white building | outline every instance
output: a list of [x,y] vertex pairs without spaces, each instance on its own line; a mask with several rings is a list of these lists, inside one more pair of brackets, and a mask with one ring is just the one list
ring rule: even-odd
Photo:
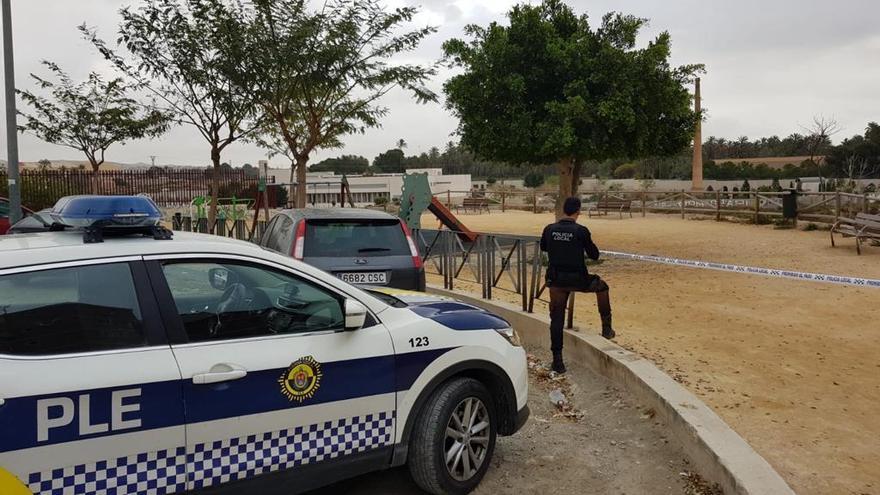
[[[377,198],[384,197],[391,199],[401,197],[402,191],[404,174],[378,174],[370,176],[352,175],[346,175],[349,184],[352,200],[356,206],[364,206],[374,204]],[[315,172],[307,174],[307,205],[312,206],[329,206],[339,203],[339,196],[341,188],[342,176],[331,172]],[[426,173],[432,193],[436,195],[444,195],[448,194],[452,197],[461,197],[466,195],[472,188],[471,174],[449,175],[443,175],[442,169],[437,168],[431,169],[407,169],[406,174]],[[276,173],[276,182],[288,182],[282,179],[290,176],[280,173]],[[274,172],[282,171],[270,171],[270,175]]]

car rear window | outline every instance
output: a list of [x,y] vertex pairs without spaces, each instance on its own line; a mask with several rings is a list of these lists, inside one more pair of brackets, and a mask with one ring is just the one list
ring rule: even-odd
[[306,226],[304,252],[304,257],[362,257],[404,255],[410,255],[409,247],[399,221],[395,219],[372,219],[370,220],[308,220]]

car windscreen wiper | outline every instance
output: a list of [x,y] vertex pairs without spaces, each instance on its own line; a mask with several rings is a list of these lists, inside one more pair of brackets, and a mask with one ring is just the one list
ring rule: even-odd
[[370,252],[387,251],[391,251],[391,249],[390,248],[378,247],[369,247],[367,248],[362,248],[358,249],[358,253],[365,252]]

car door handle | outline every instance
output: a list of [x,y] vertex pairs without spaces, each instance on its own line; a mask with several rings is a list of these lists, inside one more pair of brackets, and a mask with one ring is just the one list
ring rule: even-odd
[[193,383],[198,385],[203,384],[210,384],[241,379],[247,375],[247,371],[240,366],[223,363],[213,366],[209,372],[197,374],[193,375],[192,379]]

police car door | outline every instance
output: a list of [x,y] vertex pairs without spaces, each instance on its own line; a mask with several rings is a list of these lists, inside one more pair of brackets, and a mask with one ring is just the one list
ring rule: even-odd
[[179,370],[167,343],[143,263],[128,257],[91,263],[67,263],[0,271],[0,493],[19,493],[24,483],[33,494],[113,493],[149,494],[182,492],[186,487],[185,435]]
[[[324,462],[373,467],[388,466],[394,434],[394,357],[388,330],[370,317],[364,328],[343,332],[345,295],[286,267],[244,258],[193,257],[157,257],[149,269],[162,307],[173,310],[165,325],[178,330],[171,344],[183,375],[192,490],[278,471],[287,473],[258,479],[257,483],[291,474],[288,470]],[[301,487],[313,480],[311,476],[298,476],[296,486]]]

